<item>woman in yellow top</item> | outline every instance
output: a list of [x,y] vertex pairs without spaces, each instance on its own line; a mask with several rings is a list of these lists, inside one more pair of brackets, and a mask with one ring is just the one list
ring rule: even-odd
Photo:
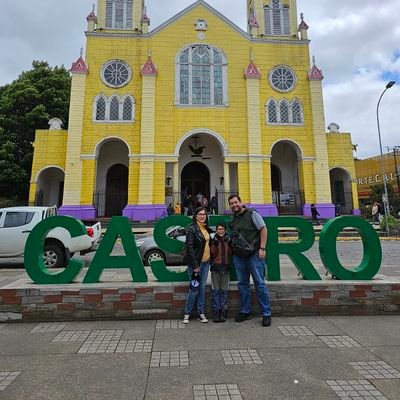
[[194,211],[193,218],[193,223],[186,228],[186,251],[185,260],[188,264],[188,271],[190,284],[185,307],[183,323],[188,324],[190,319],[190,315],[192,311],[197,297],[197,305],[198,319],[204,323],[209,322],[205,315],[205,290],[210,264],[210,235],[211,231],[208,227],[208,219],[207,210],[203,207],[199,207]]

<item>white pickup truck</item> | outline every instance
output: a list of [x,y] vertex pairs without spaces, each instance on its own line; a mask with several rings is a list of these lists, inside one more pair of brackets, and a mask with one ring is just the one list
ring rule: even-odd
[[[56,207],[26,207],[13,207],[0,209],[0,258],[9,258],[21,256],[24,254],[25,245],[30,232],[38,223],[46,218],[58,215]],[[56,228],[50,231],[45,241],[44,252],[44,262],[47,267],[61,267],[65,266],[74,253],[79,252],[83,254],[93,251],[98,247],[101,235],[101,225],[99,221],[92,226],[86,228],[87,234],[73,238],[65,228]]]

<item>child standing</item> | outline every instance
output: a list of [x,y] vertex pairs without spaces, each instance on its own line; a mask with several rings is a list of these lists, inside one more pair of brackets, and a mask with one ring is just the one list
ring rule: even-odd
[[223,222],[216,225],[216,233],[210,244],[210,249],[212,262],[211,265],[212,298],[213,320],[215,322],[225,322],[227,315],[227,308],[228,292],[230,276],[230,257],[232,253],[230,238],[226,233],[226,226]]

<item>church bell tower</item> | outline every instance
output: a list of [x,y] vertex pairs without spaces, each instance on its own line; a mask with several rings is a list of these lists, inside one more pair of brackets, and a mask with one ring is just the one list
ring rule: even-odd
[[136,31],[141,33],[143,30],[143,18],[145,11],[145,4],[144,0],[97,0],[98,6],[97,30],[109,30],[121,32],[127,31],[128,32]]
[[297,31],[298,29],[297,20],[297,7],[296,0],[247,0],[248,32],[253,38],[261,38],[265,37],[269,38],[285,38],[298,39]]

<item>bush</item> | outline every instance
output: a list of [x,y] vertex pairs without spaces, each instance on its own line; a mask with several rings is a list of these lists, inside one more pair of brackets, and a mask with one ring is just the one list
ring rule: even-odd
[[389,227],[389,231],[395,233],[400,233],[400,220],[391,215],[387,215],[389,216],[384,216],[381,223],[381,229],[382,231],[386,231],[387,228],[385,227],[387,226]]

